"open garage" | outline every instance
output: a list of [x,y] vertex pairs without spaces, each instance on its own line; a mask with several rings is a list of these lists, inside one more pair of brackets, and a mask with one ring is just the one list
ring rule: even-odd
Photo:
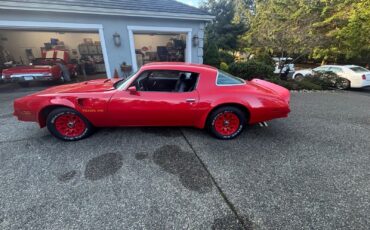
[[88,80],[107,77],[105,63],[99,33],[92,31],[83,32],[75,31],[38,29],[38,30],[19,30],[2,29],[0,32],[0,67],[3,71],[2,75],[3,81],[10,83],[18,83],[24,86],[29,85],[30,82],[64,82]]
[[[74,67],[79,76],[71,81],[91,80],[98,78],[125,78],[138,70],[141,66],[151,62],[176,62],[203,63],[204,29],[207,22],[211,21],[214,17],[203,10],[172,0],[147,0],[138,2],[131,0],[105,1],[67,0],[54,1],[38,0],[18,0],[16,1],[0,1],[0,68],[1,76],[8,80],[8,75],[14,75],[15,80],[26,80],[44,77],[50,78],[53,74],[38,70],[6,73],[9,67],[35,69],[29,65],[35,66],[33,62],[46,68],[57,69],[52,72],[58,74],[57,79],[69,79],[69,75],[73,76]],[[0,91],[5,90],[9,91],[11,86],[18,87],[19,83],[0,84]],[[36,84],[43,86],[42,82]]]

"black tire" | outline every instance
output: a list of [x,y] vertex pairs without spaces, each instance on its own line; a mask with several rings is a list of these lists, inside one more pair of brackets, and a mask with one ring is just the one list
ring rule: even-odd
[[350,81],[347,79],[341,78],[336,82],[335,87],[340,90],[346,90],[350,89],[350,85],[351,85]]
[[294,80],[299,81],[303,80],[304,76],[301,74],[297,74],[296,76],[295,74]]
[[64,84],[66,82],[64,77],[62,72],[60,78],[55,81],[55,83]]
[[30,83],[31,82],[18,82],[18,84],[22,87],[29,87]]
[[[212,111],[207,120],[207,124],[206,126],[210,133],[214,136],[219,139],[226,140],[228,140],[236,138],[243,130],[246,125],[247,121],[247,115],[242,111],[238,108],[233,106],[226,106],[218,108],[216,110]],[[226,113],[233,114],[237,117],[239,121],[239,125],[236,130],[236,131],[230,134],[223,134],[217,131],[216,124],[217,119],[221,116],[225,114]]]
[[[75,110],[67,108],[58,108],[53,110],[52,110],[47,117],[47,119],[46,124],[49,131],[55,137],[64,141],[77,141],[85,138],[89,136],[94,132],[94,128],[92,124],[81,114]],[[82,134],[77,136],[70,137],[63,134],[58,131],[55,124],[56,119],[63,115],[74,115],[80,118],[84,124],[85,128]]]
[[78,78],[78,74],[77,71],[74,71],[71,75],[71,79],[77,79]]

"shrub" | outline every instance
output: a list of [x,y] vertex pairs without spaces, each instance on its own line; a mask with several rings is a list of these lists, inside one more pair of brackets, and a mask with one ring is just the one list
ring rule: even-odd
[[220,52],[219,50],[220,60],[220,61],[226,63],[228,65],[229,65],[235,61],[235,59],[233,55],[226,51],[221,50]]
[[263,63],[267,65],[271,66],[275,68],[275,62],[271,56],[267,53],[266,52],[262,52],[257,54],[256,54],[253,59],[254,60],[258,62]]
[[263,63],[252,60],[248,60],[250,61],[242,62],[236,62],[232,63],[229,67],[229,72],[234,75],[247,80],[250,80],[254,78],[259,78],[264,79],[273,76],[274,67],[267,65]]
[[332,72],[328,72],[322,73],[317,72],[312,75],[310,75],[304,78],[302,81],[309,81],[317,85],[319,85],[325,90],[331,89],[335,89],[342,85],[344,79],[340,77],[336,74]]
[[337,88],[338,84],[340,84],[343,80],[343,78],[341,78],[334,73],[330,72],[326,72],[328,73],[316,73],[312,75],[306,77],[301,80],[289,80],[285,81],[275,76],[268,79],[269,81],[284,87],[291,90],[328,90]]
[[221,62],[220,67],[220,69],[226,72],[230,71],[229,70],[229,67],[227,63],[223,62]]
[[211,42],[213,43],[208,44],[208,45],[205,52],[204,59],[204,63],[215,67],[218,68],[220,64],[220,58],[219,51],[215,43]]
[[324,89],[323,86],[319,85],[321,84],[317,82],[313,82],[309,80],[311,79],[305,79],[299,82],[296,82],[298,86],[297,89],[298,90],[304,90],[302,89],[309,90],[320,90]]

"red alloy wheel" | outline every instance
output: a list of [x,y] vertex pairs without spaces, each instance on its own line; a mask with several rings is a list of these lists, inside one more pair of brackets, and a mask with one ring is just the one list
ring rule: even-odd
[[55,127],[58,132],[62,135],[71,138],[77,137],[82,135],[85,131],[87,127],[86,126],[85,122],[78,116],[74,114],[62,114],[55,119]]
[[223,112],[225,113],[221,113],[215,118],[214,123],[214,127],[216,131],[217,132],[222,135],[225,136],[230,136],[237,132],[239,130],[240,126],[240,120],[236,114],[232,112]]

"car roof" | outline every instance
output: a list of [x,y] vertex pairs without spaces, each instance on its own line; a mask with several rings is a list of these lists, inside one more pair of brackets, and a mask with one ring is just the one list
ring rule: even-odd
[[323,65],[318,67],[345,67],[349,68],[354,67],[360,67],[356,65]]
[[324,65],[320,66],[317,67],[342,67],[344,66],[336,65]]
[[152,69],[160,67],[161,69],[172,68],[183,68],[183,67],[196,70],[207,70],[218,71],[218,69],[214,67],[207,65],[202,64],[198,64],[182,62],[151,62],[153,63],[149,63],[143,66],[142,69]]
[[355,67],[359,67],[361,66],[353,65],[346,65],[344,66],[350,68]]

